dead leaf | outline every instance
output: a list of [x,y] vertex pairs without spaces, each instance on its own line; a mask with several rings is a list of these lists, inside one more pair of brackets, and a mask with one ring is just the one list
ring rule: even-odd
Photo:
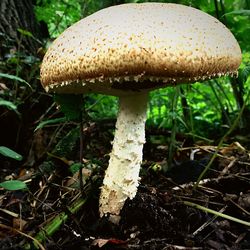
[[110,243],[108,244],[117,245],[122,245],[126,244],[126,241],[112,238],[108,239],[95,239],[92,244],[94,246],[99,246],[97,247],[101,248],[107,244]]
[[24,220],[20,218],[13,218],[13,228],[14,228],[18,230],[23,231],[24,226],[27,224],[27,221]]

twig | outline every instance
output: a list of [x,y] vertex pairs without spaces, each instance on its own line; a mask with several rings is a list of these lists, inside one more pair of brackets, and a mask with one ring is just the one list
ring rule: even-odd
[[[199,183],[203,177],[210,168],[213,162],[217,156],[218,153],[221,148],[226,137],[228,137],[235,128],[237,125],[241,117],[246,105],[246,101],[245,101],[240,111],[235,120],[230,128],[224,135],[221,139],[219,143],[215,152],[211,158],[209,162],[202,172],[198,178],[194,187],[195,190],[198,187]],[[249,91],[246,97],[246,100],[248,100],[250,96],[250,91]]]
[[[213,216],[210,220],[207,221],[202,225],[194,232],[193,231],[193,236],[197,235],[199,233],[203,230],[215,220],[218,216],[217,215]],[[222,213],[226,210],[227,206],[225,206],[218,212]]]
[[224,167],[224,168],[221,172],[219,176],[221,177],[222,176],[226,174],[234,165],[237,159],[235,157],[228,165]]
[[80,190],[83,198],[85,196],[84,191],[83,176],[82,172],[83,162],[83,136],[84,138],[83,133],[83,112],[81,108],[80,117],[80,151],[79,158],[81,166],[79,170],[79,174]]
[[245,225],[249,227],[250,227],[250,222],[242,220],[232,216],[218,212],[214,210],[207,208],[198,204],[193,203],[188,201],[183,201],[184,204],[188,206],[194,207],[205,212],[207,212],[221,217],[235,222],[238,223]]
[[[59,228],[68,218],[69,217],[68,213],[64,212],[58,214],[52,221],[39,231],[35,237],[34,236],[35,241],[33,243],[34,246],[37,250],[40,243],[45,241],[47,238],[48,237],[52,236]],[[68,211],[73,214],[75,214],[85,203],[87,199],[87,198],[84,199],[80,198],[74,202],[71,207],[68,208]],[[29,249],[32,247],[28,244],[26,244],[25,247],[25,249]],[[39,244],[36,243],[39,242]]]
[[33,237],[18,230],[12,227],[10,227],[6,225],[0,224],[0,227],[8,230],[13,231],[22,235],[34,241],[41,250],[46,250],[43,246],[38,240]]

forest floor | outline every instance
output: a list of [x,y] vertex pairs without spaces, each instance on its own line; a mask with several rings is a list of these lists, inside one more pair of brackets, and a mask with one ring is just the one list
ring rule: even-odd
[[[162,143],[159,136],[147,135],[147,143],[144,150],[144,159],[141,174],[141,180],[137,195],[133,200],[127,201],[122,211],[119,225],[113,225],[105,218],[100,219],[98,212],[98,198],[103,176],[108,163],[108,155],[110,148],[111,132],[93,124],[84,129],[85,136],[83,178],[82,192],[79,191],[79,178],[77,170],[72,176],[72,169],[78,164],[72,164],[72,160],[77,154],[76,145],[71,145],[74,153],[68,151],[66,156],[60,156],[54,151],[48,156],[41,158],[39,162],[34,163],[32,168],[24,164],[16,170],[7,167],[1,170],[1,179],[9,177],[26,181],[29,190],[9,191],[1,190],[0,197],[0,239],[0,249],[151,249],[187,249],[214,249],[219,250],[228,249],[250,249],[250,154],[245,145],[233,139],[218,150],[217,155],[204,179],[195,187],[195,182],[216,151],[216,147],[203,144],[190,145],[179,147],[174,157],[174,167],[165,174],[161,170],[167,166],[167,143]],[[38,139],[34,139],[38,149],[43,144]],[[221,215],[230,215],[222,218]]]

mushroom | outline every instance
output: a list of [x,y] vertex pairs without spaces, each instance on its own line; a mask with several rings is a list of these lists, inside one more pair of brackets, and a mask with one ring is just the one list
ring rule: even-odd
[[94,92],[118,96],[120,103],[113,146],[100,195],[100,216],[109,214],[111,222],[118,223],[121,209],[128,198],[133,199],[136,194],[139,183],[139,173],[142,160],[142,151],[145,140],[145,128],[148,94],[152,89],[175,85],[181,83],[192,83],[226,75],[232,76],[236,74],[241,61],[241,53],[240,48],[236,40],[229,30],[215,18],[197,9],[178,4],[160,3],[147,3],[137,4],[133,3],[114,6],[99,11],[79,21],[67,29],[56,39],[48,50],[43,60],[41,68],[41,82],[46,91],[58,93],[73,93],[78,94]]

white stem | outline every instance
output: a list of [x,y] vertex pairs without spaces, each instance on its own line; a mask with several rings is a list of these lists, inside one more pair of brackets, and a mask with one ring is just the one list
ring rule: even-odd
[[100,198],[100,215],[110,214],[110,220],[115,223],[119,223],[119,214],[127,198],[133,199],[135,197],[140,178],[139,177],[140,166],[142,161],[142,152],[145,141],[145,127],[148,93],[133,95],[120,97],[120,107],[116,124],[116,128],[112,151],[110,155],[109,165],[106,171]]

